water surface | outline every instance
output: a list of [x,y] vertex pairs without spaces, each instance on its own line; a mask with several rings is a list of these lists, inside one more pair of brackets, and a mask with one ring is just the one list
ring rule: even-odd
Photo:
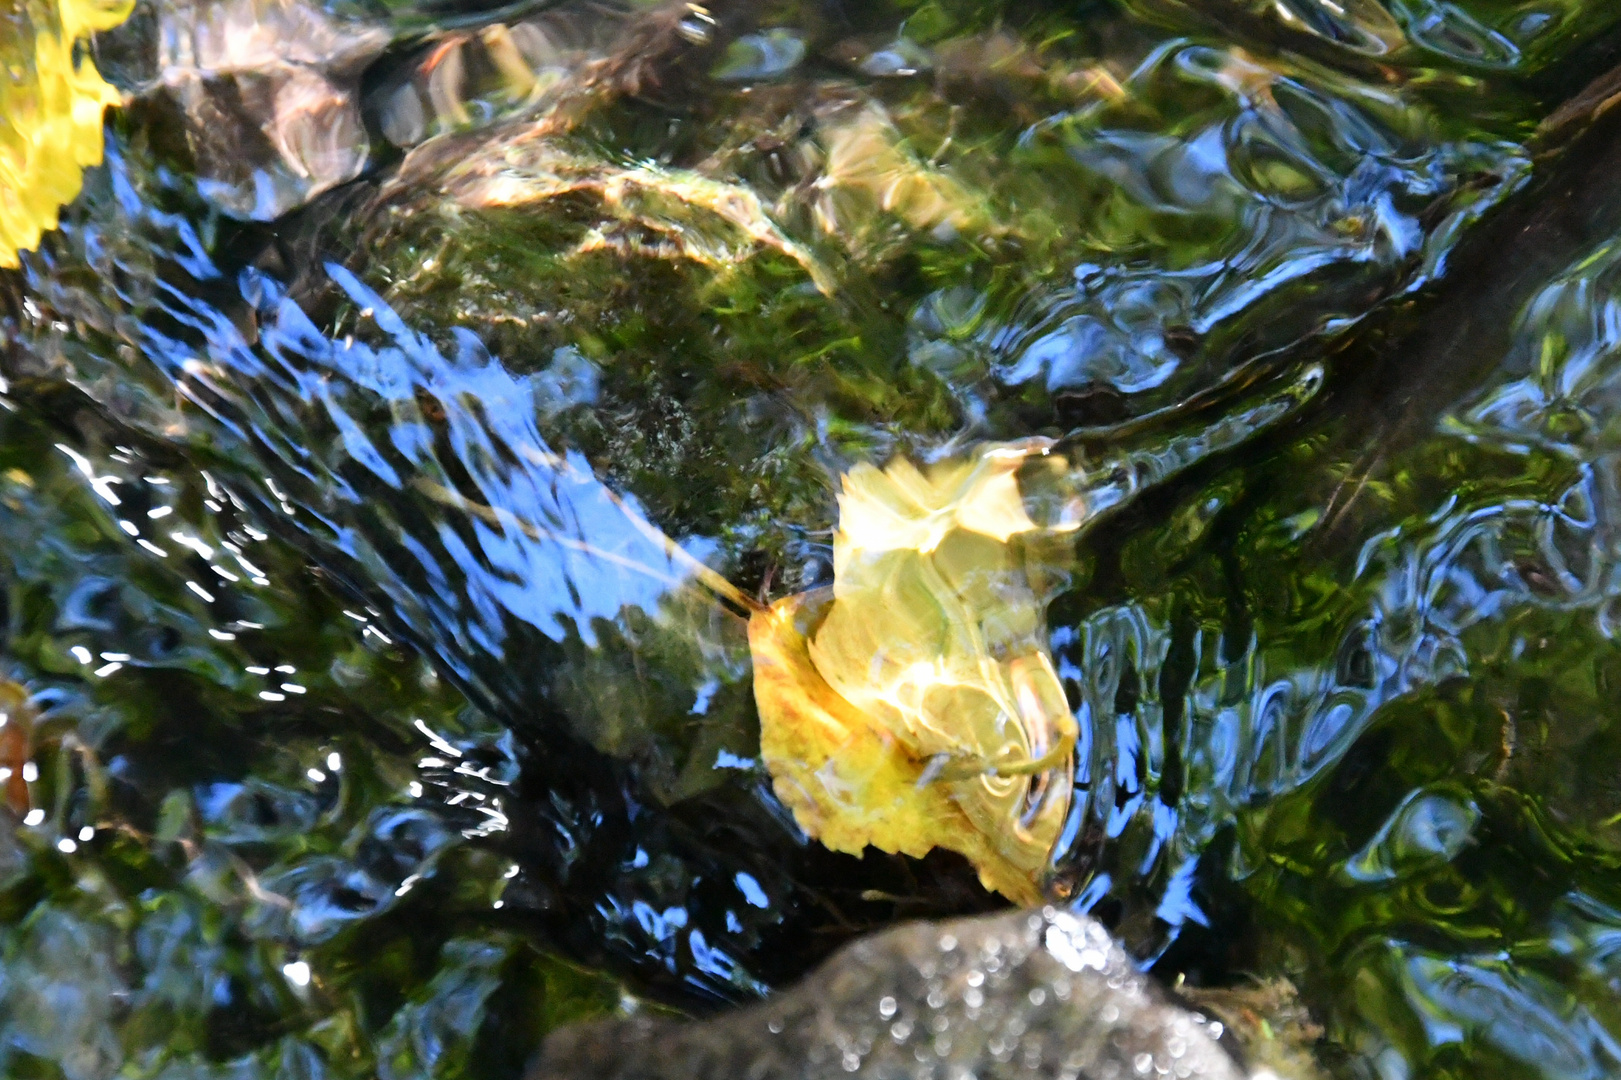
[[1272,381],[1322,364],[1325,389],[1296,415],[1142,493],[1078,540],[1079,567],[1050,611],[1051,643],[1083,733],[1073,811],[1055,859],[1054,898],[1099,915],[1157,975],[1215,987],[1288,978],[1323,1031],[1322,1068],[1356,1077],[1601,1077],[1621,1069],[1617,936],[1616,528],[1616,137],[1584,89],[1618,60],[1617,13],[1601,2],[718,4],[703,10],[564,3],[518,8],[151,4],[95,45],[103,73],[134,95],[106,124],[106,155],[55,232],[6,279],[0,465],[5,677],[28,693],[7,724],[32,724],[21,824],[0,836],[0,1061],[15,1076],[514,1076],[551,1026],[633,1007],[705,1012],[788,983],[843,940],[899,921],[995,908],[961,859],[835,856],[799,834],[761,769],[744,627],[634,522],[643,516],[749,593],[771,599],[828,582],[837,475],[854,462],[949,456],[982,441],[1048,435],[1089,460],[1147,459],[1248,408]]

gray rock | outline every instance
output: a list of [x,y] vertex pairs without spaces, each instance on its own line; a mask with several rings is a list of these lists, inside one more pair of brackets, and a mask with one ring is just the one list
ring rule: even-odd
[[1051,909],[905,926],[850,944],[797,986],[759,1004],[701,1022],[633,1018],[564,1028],[548,1037],[528,1080],[762,1080],[855,1077],[871,1080],[952,1080],[1054,1077],[1082,1080],[1173,1078],[1239,1080],[1250,1075],[1219,1045],[1220,1026],[1170,1000],[1091,919]]
[[270,221],[360,174],[368,159],[370,147],[357,98],[363,68],[388,45],[392,35],[380,25],[335,19],[319,7],[296,0],[225,0],[216,4],[188,0],[154,0],[157,22],[157,76],[142,92],[167,97],[181,117],[195,161],[200,193],[223,212],[238,218]]

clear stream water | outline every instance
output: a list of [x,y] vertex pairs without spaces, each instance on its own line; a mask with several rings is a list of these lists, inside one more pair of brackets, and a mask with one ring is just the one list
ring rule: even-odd
[[837,475],[854,462],[945,456],[984,441],[1047,435],[1091,459],[1168,454],[1315,364],[1324,388],[1290,417],[1146,490],[1079,538],[1079,566],[1049,611],[1053,651],[1082,729],[1074,809],[1055,858],[1054,898],[1098,915],[1158,977],[1204,988],[1289,979],[1317,1026],[1320,1068],[1350,1078],[1621,1075],[1621,337],[1621,138],[1601,78],[1621,60],[1621,8],[1602,0],[1136,0],[1033,2],[437,5],[150,2],[90,50],[131,101],[107,120],[107,159],[46,242],[0,281],[0,673],[8,683],[12,825],[0,831],[0,1072],[12,1077],[512,1077],[557,1024],[642,1006],[702,1014],[788,984],[843,941],[902,920],[996,909],[959,857],[836,856],[800,834],[761,768],[744,628],[627,518],[621,499],[744,589],[770,599],[828,582]]

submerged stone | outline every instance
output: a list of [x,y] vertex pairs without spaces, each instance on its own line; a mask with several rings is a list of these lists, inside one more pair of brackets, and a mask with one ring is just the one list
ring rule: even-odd
[[1234,1080],[1252,1075],[1219,1042],[1223,1027],[1175,1003],[1132,963],[1099,923],[1052,909],[903,926],[849,945],[797,986],[764,1003],[695,1024],[639,1017],[564,1028],[548,1038],[528,1080],[639,1078],[645,1080],[711,1077],[800,1078],[1053,1077],[1094,1080],[1148,1076]]
[[234,0],[225,4],[195,5],[183,1],[157,4],[156,76],[138,90],[177,114],[195,163],[199,192],[228,216],[271,221],[360,174],[369,159],[370,145],[357,95],[365,67],[390,43],[390,33],[380,25],[334,19],[322,9],[289,0]]

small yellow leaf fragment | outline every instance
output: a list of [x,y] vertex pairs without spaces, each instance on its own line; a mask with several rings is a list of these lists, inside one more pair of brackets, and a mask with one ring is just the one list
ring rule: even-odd
[[86,0],[26,3],[23,14],[0,23],[0,57],[13,76],[0,82],[0,267],[18,267],[18,252],[36,247],[43,232],[56,227],[60,208],[78,197],[83,169],[103,161],[102,116],[106,107],[120,103],[120,93],[102,79],[87,53],[75,58],[79,41],[123,22],[133,9],[133,0],[102,4]]

